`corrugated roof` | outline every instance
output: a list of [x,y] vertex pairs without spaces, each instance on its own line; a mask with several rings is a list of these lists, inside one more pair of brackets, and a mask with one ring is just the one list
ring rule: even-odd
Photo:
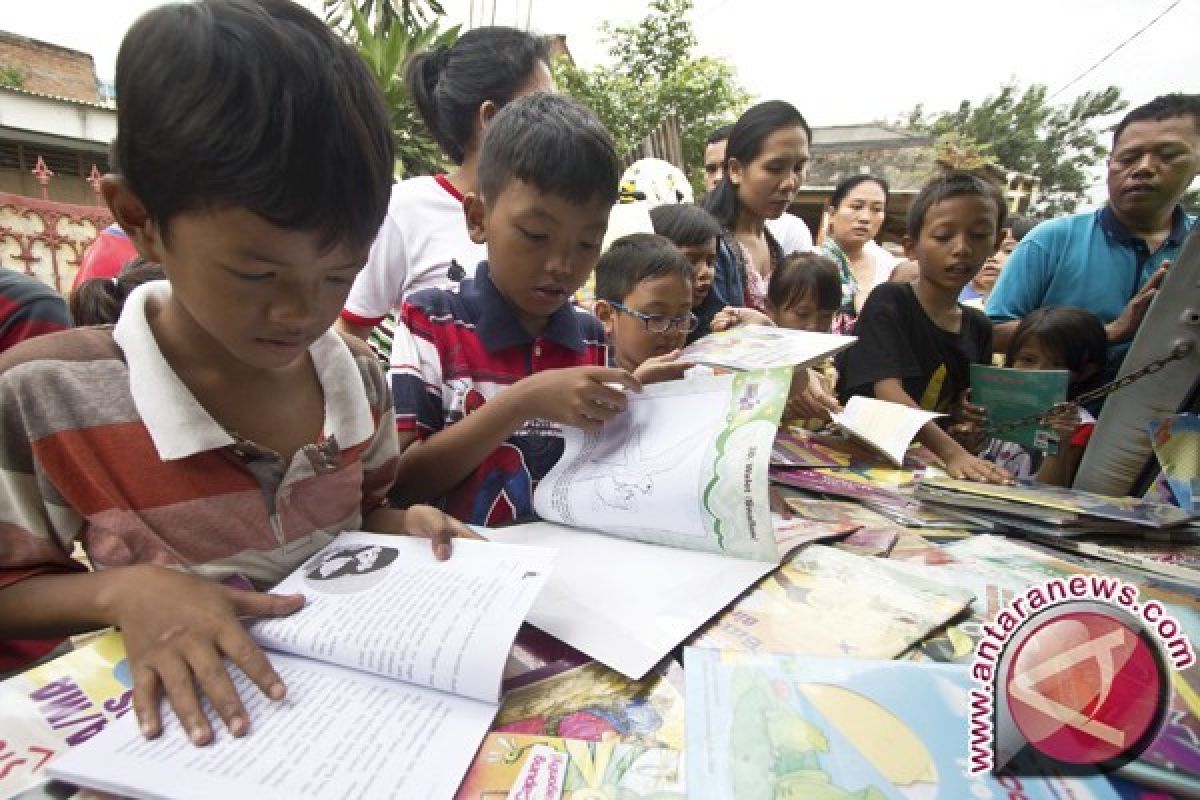
[[6,91],[77,105],[115,113],[115,104],[109,105],[98,102],[81,100],[79,99],[49,94],[12,86],[6,86],[0,85],[0,90]]

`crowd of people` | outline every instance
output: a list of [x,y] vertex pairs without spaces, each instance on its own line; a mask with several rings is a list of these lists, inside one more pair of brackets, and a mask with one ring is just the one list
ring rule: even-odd
[[[48,639],[99,626],[120,626],[133,669],[135,708],[146,736],[162,730],[157,698],[165,694],[197,745],[213,739],[201,696],[236,736],[249,720],[222,663],[226,658],[275,700],[286,690],[238,618],[292,613],[302,598],[259,594],[346,529],[425,535],[444,559],[452,538],[474,536],[464,524],[494,525],[531,516],[534,486],[561,455],[563,426],[595,430],[625,411],[628,392],[686,373],[679,349],[707,332],[752,322],[859,337],[835,364],[795,374],[788,418],[816,426],[856,393],[950,415],[918,434],[953,476],[1005,483],[1018,473],[1065,484],[1086,442],[1087,418],[1071,413],[1053,421],[1068,446],[1045,458],[981,437],[987,415],[969,396],[970,364],[1069,370],[1074,396],[1112,373],[1193,221],[1178,203],[1200,166],[1200,95],[1168,94],[1134,110],[1116,127],[1103,209],[1038,223],[1009,220],[1002,191],[983,177],[956,171],[930,179],[910,205],[901,260],[876,243],[890,198],[886,180],[857,174],[835,187],[818,240],[789,209],[811,159],[812,130],[787,101],[761,102],[709,138],[704,198],[650,210],[651,230],[619,238],[601,252],[622,174],[612,138],[592,110],[555,91],[542,40],[511,28],[480,28],[411,60],[406,76],[422,120],[454,166],[450,174],[393,180],[392,132],[380,93],[357,54],[309,12],[285,0],[205,0],[150,11],[129,30],[117,59],[118,131],[102,192],[123,237],[143,260],[120,272],[94,266],[70,298],[77,328],[39,337],[69,322],[46,292],[0,284],[0,421],[6,434],[0,449],[0,631],[6,637]],[[574,297],[594,272],[595,305],[584,309]],[[75,543],[85,546],[93,572],[71,557]]]

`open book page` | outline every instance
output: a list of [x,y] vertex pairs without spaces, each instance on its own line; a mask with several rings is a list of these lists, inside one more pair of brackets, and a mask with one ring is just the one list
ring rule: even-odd
[[528,622],[630,678],[639,679],[679,643],[775,566],[770,563],[640,543],[541,522],[497,529],[478,529],[481,534],[500,542],[558,548],[559,554],[554,571],[529,613]]
[[738,370],[751,370],[784,367],[805,367],[815,364],[853,344],[856,337],[800,331],[764,325],[745,325],[721,332],[711,333],[685,348],[679,358],[689,362]]
[[628,409],[593,434],[566,427],[564,455],[534,491],[534,508],[543,519],[657,544],[769,561],[778,560],[769,511],[768,472],[771,449],[789,386],[790,371],[780,370],[698,377],[647,386],[641,394],[629,394]]
[[929,421],[944,415],[864,396],[853,396],[847,403],[841,413],[832,413],[831,418],[851,435],[882,453],[896,466],[902,466],[906,451],[920,429]]
[[426,539],[352,532],[339,537],[276,587],[275,593],[304,593],[307,607],[287,618],[259,620],[250,626],[251,634],[265,647],[338,664],[488,702],[498,701],[504,662],[520,624],[550,571],[553,554],[544,550],[456,540],[450,561],[437,562]]
[[59,779],[128,796],[186,798],[251,797],[267,799],[372,797],[451,798],[496,712],[495,706],[328,664],[273,653],[271,661],[289,689],[286,700],[272,704],[237,671],[230,671],[251,718],[251,732],[238,740],[216,725],[216,740],[204,749],[193,746],[173,713],[164,714],[164,732],[158,740],[144,740],[131,713],[120,719],[86,746],[71,749],[49,767],[50,774]]

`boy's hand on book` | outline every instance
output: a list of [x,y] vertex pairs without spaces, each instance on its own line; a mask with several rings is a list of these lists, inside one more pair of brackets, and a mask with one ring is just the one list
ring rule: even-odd
[[224,663],[231,660],[269,699],[281,700],[287,690],[260,647],[252,640],[239,618],[288,616],[304,606],[303,595],[280,596],[231,588],[205,579],[162,567],[148,566],[126,569],[113,599],[113,621],[122,632],[133,679],[133,702],[141,730],[148,739],[161,734],[160,701],[163,693],[195,746],[208,744],[213,738],[212,726],[200,703],[206,697],[233,736],[243,736],[249,729],[249,719]]
[[966,389],[959,395],[952,413],[952,422],[947,431],[962,446],[973,453],[981,451],[988,441],[984,431],[988,424],[988,413],[986,407],[970,402],[970,390]]
[[633,372],[633,376],[643,385],[651,384],[666,381],[681,379],[686,371],[694,366],[692,362],[678,360],[681,350],[677,349],[669,353],[648,358]]
[[961,450],[957,453],[952,455],[945,459],[946,472],[953,478],[984,483],[1010,485],[1014,483],[1012,475],[1004,468],[975,456],[965,450]]
[[743,325],[759,325],[774,326],[774,322],[766,315],[754,309],[728,306],[716,313],[710,325],[710,329],[715,332],[725,331]]
[[535,373],[513,385],[509,390],[511,400],[517,401],[525,419],[545,419],[592,432],[597,431],[608,421],[625,410],[628,402],[623,389],[641,391],[641,383],[625,369],[589,366],[546,370]]
[[406,508],[404,525],[410,535],[427,538],[431,541],[434,553],[438,560],[446,560],[450,558],[452,550],[451,542],[452,538],[484,540],[463,523],[438,509],[427,505],[416,505]]

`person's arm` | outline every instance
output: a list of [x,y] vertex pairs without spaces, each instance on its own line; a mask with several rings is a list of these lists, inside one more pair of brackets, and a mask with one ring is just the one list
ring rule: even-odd
[[34,575],[0,590],[0,632],[11,638],[48,638],[111,626],[121,629],[132,675],[134,708],[143,734],[151,739],[161,733],[160,698],[164,695],[196,746],[212,742],[212,727],[200,703],[206,697],[231,733],[242,737],[249,729],[249,718],[224,665],[227,658],[269,698],[280,701],[287,691],[263,652],[248,634],[238,618],[287,616],[305,604],[302,595],[277,596],[232,588],[188,574],[158,566],[145,565],[109,569],[98,573]]
[[[919,431],[916,438],[942,460],[948,473],[954,478],[980,482],[1008,484],[1012,483],[1012,476],[1003,468],[974,456],[937,425],[935,421],[929,421]],[[895,377],[874,382],[874,393],[876,398],[914,408],[920,407],[906,392],[901,381]]]
[[415,434],[401,434],[400,443],[402,450],[393,498],[402,505],[436,500],[463,481],[501,444],[531,419],[543,419],[591,431],[598,430],[604,423],[625,409],[627,402],[623,389],[640,391],[642,385],[625,370],[607,367],[586,366],[551,370],[533,374],[508,387],[460,420],[437,431],[422,441],[414,443]]
[[64,330],[71,327],[71,321],[65,301],[57,295],[45,294],[37,294],[21,304],[0,323],[0,351],[6,350],[22,341],[41,335]]

